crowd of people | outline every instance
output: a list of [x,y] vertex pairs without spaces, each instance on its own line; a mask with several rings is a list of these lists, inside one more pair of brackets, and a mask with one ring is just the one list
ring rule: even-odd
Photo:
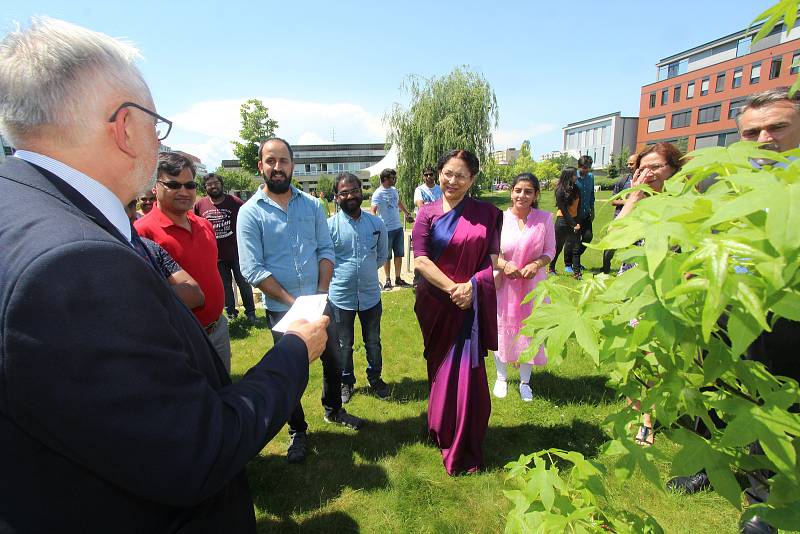
[[[391,388],[382,377],[381,289],[410,286],[400,276],[405,238],[399,214],[414,222],[415,312],[422,335],[429,387],[428,428],[448,474],[471,473],[485,468],[483,446],[492,407],[485,358],[493,350],[496,373],[492,394],[499,399],[507,397],[509,364],[519,366],[521,401],[532,401],[531,368],[547,364],[544,347],[532,347],[520,329],[532,306],[521,302],[554,268],[562,248],[566,271],[579,278],[585,270],[580,259],[593,234],[595,199],[591,157],[563,170],[555,191],[557,216],[538,208],[542,193],[537,177],[527,173],[514,177],[507,211],[467,195],[481,168],[474,152],[452,149],[424,171],[414,195],[416,218],[402,203],[395,187],[396,171],[386,168],[365,212],[361,179],[350,173],[339,174],[333,187],[339,210],[332,215],[320,200],[291,185],[294,157],[291,145],[281,138],[266,139],[258,149],[258,170],[264,182],[246,203],[225,193],[223,176],[203,176],[207,196],[198,200],[194,164],[182,153],[158,153],[159,142],[168,136],[172,123],[157,113],[149,90],[134,62],[137,53],[131,46],[65,22],[45,18],[27,29],[10,33],[0,45],[0,120],[18,150],[0,169],[0,245],[5,258],[0,270],[0,301],[3,305],[0,399],[1,464],[0,521],[12,531],[102,530],[126,517],[126,530],[255,531],[253,505],[243,467],[288,423],[287,461],[298,464],[306,459],[309,427],[301,402],[313,361],[321,359],[324,421],[359,431],[366,421],[343,408],[355,393],[354,322],[359,317],[366,354],[366,380],[377,399],[391,399]],[[800,111],[784,90],[751,98],[738,119],[742,138],[760,141],[769,149],[784,151],[800,145]],[[681,165],[681,153],[669,143],[656,143],[630,158],[628,175],[618,183],[617,217],[626,217],[646,194],[657,194]],[[232,284],[239,287],[246,320],[257,323],[252,287],[260,290],[274,346],[235,383],[230,380],[231,354],[228,320],[238,315]],[[788,344],[797,336],[796,322],[783,321],[752,352],[773,370],[797,378]],[[275,329],[299,296],[328,295],[322,319],[294,321],[284,332]],[[704,486],[701,473],[672,484],[687,491]],[[637,441],[652,445],[652,420],[647,418]],[[602,270],[609,273],[612,252],[606,253]],[[767,489],[759,487],[753,498],[763,500]]]

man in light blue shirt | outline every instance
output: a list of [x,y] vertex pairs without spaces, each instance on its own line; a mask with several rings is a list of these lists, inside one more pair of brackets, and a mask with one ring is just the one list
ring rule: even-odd
[[[395,286],[400,287],[411,287],[400,276],[402,261],[404,254],[404,234],[399,213],[400,210],[405,214],[407,222],[414,222],[413,218],[400,199],[395,185],[397,177],[395,169],[385,169],[380,173],[381,186],[376,188],[371,198],[371,207],[372,213],[379,216],[386,226],[388,236],[389,248],[394,258],[395,274]],[[385,283],[383,289],[388,290],[392,289],[390,262],[388,258],[384,265]]]
[[381,379],[382,363],[382,351],[380,337],[380,326],[382,308],[377,270],[386,260],[388,252],[386,227],[380,218],[360,210],[363,199],[361,183],[358,177],[350,173],[342,173],[337,178],[334,188],[341,210],[327,221],[335,252],[335,267],[329,293],[334,322],[339,337],[340,357],[343,367],[342,374],[341,397],[343,403],[349,402],[355,387],[353,355],[354,325],[356,313],[361,323],[363,339],[368,363],[366,373],[371,389],[379,399],[387,399],[390,395],[390,387]]
[[[281,320],[298,296],[328,293],[333,270],[334,255],[333,246],[321,205],[318,200],[291,185],[294,162],[290,145],[284,139],[272,138],[261,143],[258,167],[266,183],[240,208],[236,230],[241,272],[250,284],[260,289],[264,295],[268,322],[271,329]],[[321,358],[323,366],[322,400],[325,420],[356,430],[363,426],[363,420],[347,413],[341,405],[341,370],[338,358],[338,342],[332,321],[328,329],[328,343]],[[305,461],[307,423],[300,403],[289,420],[290,445],[286,454],[290,463],[299,463]],[[272,329],[273,338],[276,343],[283,335]],[[326,315],[332,315],[326,307]]]

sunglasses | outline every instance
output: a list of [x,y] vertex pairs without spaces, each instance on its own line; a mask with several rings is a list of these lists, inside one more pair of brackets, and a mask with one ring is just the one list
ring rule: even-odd
[[435,175],[432,173],[423,173],[423,176],[427,177],[431,177]]
[[195,190],[198,186],[197,182],[191,181],[186,183],[182,183],[174,180],[169,181],[165,181],[157,180],[157,182],[161,184],[168,189],[173,190],[178,190],[182,187],[188,190]]

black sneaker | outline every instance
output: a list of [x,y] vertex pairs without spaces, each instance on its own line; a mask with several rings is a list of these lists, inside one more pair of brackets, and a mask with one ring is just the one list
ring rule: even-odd
[[290,443],[287,450],[287,459],[289,463],[296,464],[305,462],[306,452],[306,432],[297,432],[290,436]]
[[372,391],[379,399],[384,400],[388,399],[390,397],[391,393],[390,387],[380,378],[371,383],[370,386]]
[[249,324],[254,325],[257,323],[257,317],[255,312],[246,312],[246,317]]
[[358,430],[364,425],[365,421],[362,419],[346,412],[345,408],[340,408],[339,410],[329,415],[327,413],[324,417],[324,420],[329,423],[333,423],[341,425],[354,430]]
[[398,277],[395,281],[395,286],[400,288],[404,288],[411,287],[411,285],[399,278]]
[[392,285],[390,280],[388,278],[382,288],[384,291],[388,291],[392,289]]
[[354,385],[352,385],[341,383],[341,400],[344,405],[349,402],[354,392]]
[[687,494],[694,494],[707,489],[711,486],[710,482],[704,470],[699,472],[690,476],[681,476],[670,479],[666,484],[667,489],[676,492],[684,492]]

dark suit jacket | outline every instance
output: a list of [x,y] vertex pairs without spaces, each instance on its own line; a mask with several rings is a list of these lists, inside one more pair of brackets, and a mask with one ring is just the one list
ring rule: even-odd
[[100,212],[71,187],[51,173],[14,157],[0,165],[0,532],[247,532],[255,530],[253,506],[243,468],[280,429],[300,400],[308,380],[307,350],[298,336],[287,336],[234,385],[194,315],[176,299],[163,277],[144,261]]

